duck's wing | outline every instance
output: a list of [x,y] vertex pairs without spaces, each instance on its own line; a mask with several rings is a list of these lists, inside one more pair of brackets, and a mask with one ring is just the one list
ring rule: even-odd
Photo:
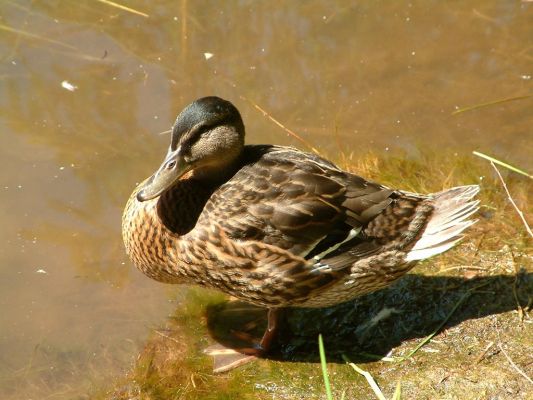
[[396,246],[401,247],[413,240],[425,222],[425,217],[418,218],[418,204],[423,202],[423,197],[409,196],[343,171],[320,157],[281,147],[247,147],[247,157],[241,168],[228,182],[217,189],[206,204],[194,231],[205,233],[200,242],[207,243],[205,257],[211,257],[219,268],[212,272],[221,275],[215,286],[247,301],[268,306],[284,306],[302,303],[351,274],[355,262]]
[[377,251],[381,245],[367,239],[366,229],[371,221],[394,201],[395,191],[338,169],[335,165],[315,155],[304,153],[292,148],[247,146],[248,157],[245,164],[230,181],[215,192],[206,206],[211,220],[216,219],[228,237],[241,241],[254,241],[278,247],[297,257],[318,261],[340,253],[339,249],[349,245],[352,250],[351,255],[341,263],[337,261],[335,267],[339,268],[362,256]]
[[[290,148],[272,147],[248,147],[245,162],[232,178],[213,193],[199,219],[195,231],[209,232],[199,241],[211,244],[209,252],[222,267],[215,272],[223,283],[215,286],[254,303],[269,306],[332,304],[385,286],[407,272],[415,261],[445,251],[461,238],[461,232],[474,222],[466,220],[477,210],[477,202],[470,199],[478,192],[477,186],[458,187],[440,193],[425,195],[396,191],[341,170],[326,160]],[[345,281],[346,293],[320,298],[333,284]],[[308,302],[313,298],[319,298],[318,303]],[[349,286],[357,280],[357,285]]]

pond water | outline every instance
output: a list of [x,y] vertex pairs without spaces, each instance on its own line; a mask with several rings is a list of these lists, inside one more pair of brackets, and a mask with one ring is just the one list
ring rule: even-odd
[[132,189],[158,165],[168,145],[167,131],[181,108],[199,96],[216,95],[233,101],[244,116],[249,143],[268,142],[307,148],[262,114],[260,108],[331,158],[338,161],[339,149],[356,157],[369,151],[382,155],[404,153],[415,158],[421,148],[452,149],[462,155],[478,150],[530,170],[533,166],[533,98],[523,98],[452,115],[456,109],[533,94],[533,3],[502,1],[453,2],[429,1],[359,2],[351,6],[342,1],[255,2],[122,1],[145,16],[95,1],[6,1],[0,3],[0,226],[0,399],[81,397],[130,366],[151,329],[157,325],[183,301],[183,290],[151,281],[136,271],[123,252],[120,230],[121,211]]

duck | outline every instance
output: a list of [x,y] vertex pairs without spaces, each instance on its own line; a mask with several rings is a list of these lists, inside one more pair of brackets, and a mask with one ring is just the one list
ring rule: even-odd
[[289,307],[329,307],[387,287],[411,270],[418,261],[443,253],[464,237],[463,231],[477,221],[470,218],[478,209],[479,201],[474,199],[479,190],[477,185],[460,186],[429,194],[421,194],[390,188],[343,170],[319,155],[284,146],[245,144],[245,127],[240,113],[232,103],[215,96],[196,99],[182,110],[172,127],[170,145],[162,163],[154,173],[135,188],[126,205],[122,220],[122,233],[126,252],[138,269],[154,280],[173,284],[193,284],[219,290],[237,299],[268,309],[267,327],[261,340],[245,349],[235,350],[243,357],[220,367],[218,372],[228,370],[267,353],[277,330],[280,310]]

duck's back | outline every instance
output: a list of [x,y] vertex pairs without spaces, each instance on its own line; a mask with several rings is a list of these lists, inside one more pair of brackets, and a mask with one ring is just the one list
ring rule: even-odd
[[[196,225],[214,228],[232,249],[225,248],[224,253],[234,251],[235,259],[245,257],[253,260],[249,269],[263,271],[257,275],[267,286],[268,277],[276,276],[275,284],[290,297],[285,303],[295,305],[322,306],[339,302],[386,286],[409,270],[416,260],[440,253],[450,247],[460,238],[459,233],[471,223],[464,220],[476,210],[477,203],[467,201],[477,192],[477,187],[454,188],[449,192],[426,196],[394,190],[341,170],[331,163],[317,156],[290,148],[273,146],[246,146],[241,167],[230,180],[215,191],[207,203]],[[430,224],[432,218],[439,223]],[[431,225],[431,232],[426,232]]]
[[319,157],[290,148],[274,146],[246,146],[242,166],[230,180],[213,193],[197,223],[209,225],[217,222],[229,237],[241,242],[255,241],[279,247],[301,257],[308,258],[326,250],[329,246],[345,239],[353,229],[360,230],[393,202],[394,191],[338,169],[335,165]]

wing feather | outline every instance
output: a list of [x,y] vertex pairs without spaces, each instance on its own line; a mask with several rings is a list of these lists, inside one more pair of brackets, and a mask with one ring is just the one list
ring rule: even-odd
[[330,254],[336,256],[348,246],[360,245],[360,251],[355,250],[349,255],[334,260],[339,269],[342,262],[346,264],[375,248],[374,244],[366,244],[366,236],[358,234],[354,239],[348,236],[354,232],[360,233],[365,226],[391,204],[393,190],[340,170],[333,164],[315,155],[303,153],[290,148],[271,146],[247,146],[246,162],[231,180],[231,185],[222,185],[209,201],[213,203],[211,209],[221,211],[215,217],[228,236],[242,241],[259,240],[270,245],[275,245],[295,255],[310,259],[318,254]]

